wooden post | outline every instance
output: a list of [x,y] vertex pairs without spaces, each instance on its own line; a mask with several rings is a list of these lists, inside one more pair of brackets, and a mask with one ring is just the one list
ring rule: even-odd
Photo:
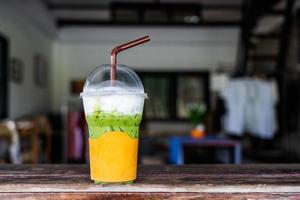
[[284,14],[284,22],[282,26],[282,28],[279,47],[279,54],[276,69],[277,79],[278,83],[279,95],[278,117],[279,125],[279,132],[281,136],[285,134],[286,132],[286,115],[287,113],[285,112],[286,108],[286,98],[285,100],[286,94],[286,62],[288,53],[288,49],[290,40],[291,27],[293,15],[292,13],[294,2],[294,0],[286,0],[286,8]]

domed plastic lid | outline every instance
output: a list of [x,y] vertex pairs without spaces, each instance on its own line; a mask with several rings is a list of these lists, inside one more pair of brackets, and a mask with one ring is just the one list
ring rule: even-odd
[[140,79],[136,73],[125,65],[117,65],[116,70],[116,79],[113,83],[110,78],[111,65],[107,64],[106,65],[102,65],[98,67],[92,72],[90,74],[85,82],[83,90],[80,96],[103,95],[144,95],[147,99],[147,95],[144,92],[144,88],[142,83]]

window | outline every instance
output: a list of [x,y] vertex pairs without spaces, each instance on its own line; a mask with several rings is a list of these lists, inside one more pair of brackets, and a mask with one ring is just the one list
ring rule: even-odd
[[199,105],[200,102],[207,103],[205,97],[205,85],[205,81],[200,77],[196,75],[179,75],[177,79],[177,98],[176,105],[177,117],[183,119],[188,117],[188,113],[189,109],[192,105]]
[[145,90],[149,97],[145,102],[144,119],[149,120],[186,120],[187,116],[188,108],[192,105],[198,104],[201,102],[205,103],[209,109],[209,73],[207,72],[141,72],[137,74],[141,77]]
[[169,102],[170,90],[170,78],[163,76],[157,75],[159,76],[152,76],[151,75],[144,77],[143,82],[145,86],[149,100],[147,99],[145,103],[145,118],[150,119],[166,119],[170,118]]

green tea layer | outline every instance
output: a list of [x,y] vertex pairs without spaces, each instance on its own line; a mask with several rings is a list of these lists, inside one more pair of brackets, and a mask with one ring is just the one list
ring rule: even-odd
[[95,111],[94,113],[86,116],[87,121],[89,129],[89,137],[95,139],[96,139],[103,134],[107,132],[115,131],[119,131],[124,132],[127,134],[132,138],[138,138],[138,134],[140,122],[141,122],[142,116],[141,114],[129,115],[124,115],[116,112],[108,113],[103,112],[99,111]]

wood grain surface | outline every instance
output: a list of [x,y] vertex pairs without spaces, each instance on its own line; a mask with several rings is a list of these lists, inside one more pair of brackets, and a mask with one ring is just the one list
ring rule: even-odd
[[194,165],[172,166],[140,166],[138,172],[138,178],[135,184],[129,185],[124,184],[102,185],[94,184],[89,177],[89,170],[88,165],[0,165],[0,199],[98,199],[300,199],[300,165]]

